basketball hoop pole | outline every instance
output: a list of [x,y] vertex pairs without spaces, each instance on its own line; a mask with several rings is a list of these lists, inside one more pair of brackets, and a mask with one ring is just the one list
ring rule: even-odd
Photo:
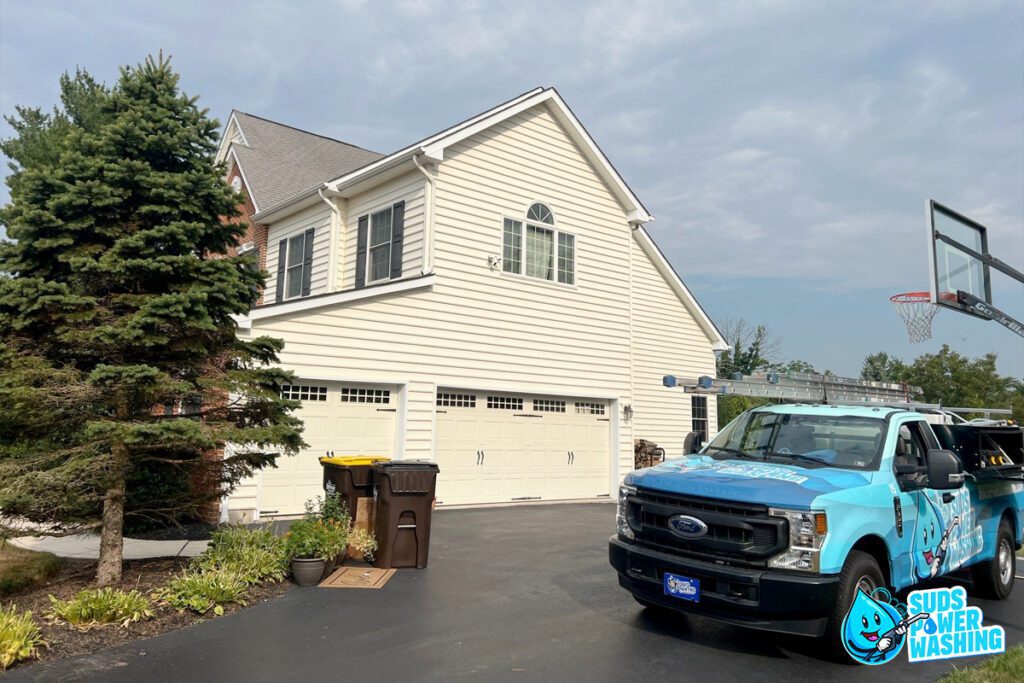
[[991,305],[979,298],[967,292],[960,290],[957,294],[958,301],[969,310],[980,316],[997,322],[1018,335],[1024,338],[1024,324]]

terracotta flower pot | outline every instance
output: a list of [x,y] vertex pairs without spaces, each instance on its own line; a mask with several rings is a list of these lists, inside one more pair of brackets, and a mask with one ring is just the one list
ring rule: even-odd
[[311,586],[319,583],[324,573],[326,562],[323,558],[293,558],[291,561],[291,568],[293,576],[297,585],[302,586]]

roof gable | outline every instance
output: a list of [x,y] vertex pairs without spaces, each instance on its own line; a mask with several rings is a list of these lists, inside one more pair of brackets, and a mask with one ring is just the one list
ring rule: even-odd
[[381,158],[382,154],[239,111],[233,111],[224,132],[217,160],[232,158],[241,170],[257,211],[263,208],[277,205],[309,188]]

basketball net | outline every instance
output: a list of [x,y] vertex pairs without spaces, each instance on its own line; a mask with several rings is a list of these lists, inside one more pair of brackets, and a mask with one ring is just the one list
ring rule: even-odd
[[930,292],[910,292],[891,296],[890,300],[905,323],[907,327],[910,343],[919,343],[930,339],[932,335],[932,321],[939,310],[939,306],[932,304]]

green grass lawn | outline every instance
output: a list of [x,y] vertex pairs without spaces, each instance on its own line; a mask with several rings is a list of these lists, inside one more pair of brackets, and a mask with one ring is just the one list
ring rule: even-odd
[[1024,680],[1024,645],[1019,645],[1007,650],[1004,654],[993,657],[976,666],[956,670],[941,679],[941,683],[1018,683]]
[[27,589],[38,583],[54,576],[59,572],[62,562],[54,554],[25,550],[7,543],[0,546],[0,598],[6,597]]

